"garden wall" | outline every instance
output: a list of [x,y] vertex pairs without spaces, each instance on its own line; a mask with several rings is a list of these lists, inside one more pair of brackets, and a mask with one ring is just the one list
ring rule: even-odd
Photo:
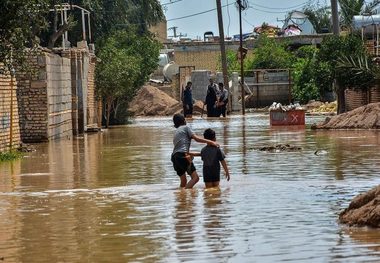
[[[15,81],[12,88],[11,83],[11,75],[0,74],[0,152],[8,150],[10,145],[11,125],[11,111],[13,119],[12,122],[12,147],[18,147],[20,143],[20,131],[19,126],[18,105],[16,97],[17,93],[17,84]],[[13,109],[11,110],[11,106],[12,105]],[[10,101],[13,100],[13,103]]]
[[29,58],[29,70],[31,73],[17,73],[18,87],[18,97],[20,120],[21,138],[23,142],[38,142],[72,136],[71,113],[71,90],[70,67],[70,60],[48,52],[41,52],[37,55]]

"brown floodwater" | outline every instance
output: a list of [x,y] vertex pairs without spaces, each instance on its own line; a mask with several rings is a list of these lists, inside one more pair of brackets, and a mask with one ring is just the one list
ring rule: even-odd
[[[307,127],[269,127],[268,114],[250,114],[243,116],[231,116],[224,120],[218,119],[209,120],[198,117],[187,123],[199,136],[208,126],[216,130],[217,139],[225,151],[231,174],[231,181],[222,179],[220,189],[205,190],[202,179],[191,191],[178,189],[179,180],[171,166],[172,137],[174,130],[171,118],[153,118],[135,119],[131,125],[116,127],[97,134],[88,134],[80,138],[35,145],[37,151],[29,153],[21,160],[0,164],[0,262],[281,262],[380,262],[380,230],[365,228],[349,228],[337,222],[338,215],[349,203],[354,196],[380,184],[380,131],[311,131],[309,125],[322,117],[307,117]],[[301,147],[301,151],[285,152],[261,152],[257,147],[284,144]],[[195,164],[201,176],[201,159],[195,159]],[[193,142],[192,151],[200,150],[203,145]]]

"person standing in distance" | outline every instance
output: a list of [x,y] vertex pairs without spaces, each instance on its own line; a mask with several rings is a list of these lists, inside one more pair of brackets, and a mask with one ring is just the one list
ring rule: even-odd
[[207,116],[210,117],[215,117],[216,115],[216,111],[217,93],[217,87],[215,83],[213,77],[210,77],[209,82],[209,84],[207,88],[207,93],[204,104],[207,105]]
[[182,99],[183,105],[183,110],[185,118],[187,117],[191,118],[193,113],[193,106],[192,87],[192,82],[189,81],[183,91]]
[[218,84],[219,88],[219,96],[217,106],[218,104],[218,116],[219,118],[221,114],[224,117],[226,117],[227,106],[228,102],[228,93],[227,89],[224,88],[224,84],[222,83],[220,83]]

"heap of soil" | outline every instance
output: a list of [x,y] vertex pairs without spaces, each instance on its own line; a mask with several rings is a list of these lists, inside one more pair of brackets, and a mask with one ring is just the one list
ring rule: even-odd
[[351,226],[363,226],[380,227],[380,185],[367,192],[359,195],[355,197],[347,208],[339,215],[339,219],[341,223],[347,224]]
[[[135,97],[130,104],[129,111],[132,115],[137,116],[167,116],[182,112],[183,107],[181,103],[156,87],[149,85],[145,85],[140,89]],[[196,114],[201,114],[203,105],[203,101],[196,101],[193,107],[193,112],[196,116]]]
[[380,102],[378,103],[374,103],[370,104],[360,107],[348,112],[336,116],[330,117],[332,118],[327,117],[323,123],[314,124],[310,127],[313,129],[380,129]]

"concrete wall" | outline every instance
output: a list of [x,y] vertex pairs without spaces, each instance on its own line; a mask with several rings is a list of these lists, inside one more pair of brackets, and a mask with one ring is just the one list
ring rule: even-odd
[[[267,72],[259,72],[258,76],[252,77],[246,77],[245,81],[250,88],[252,94],[250,102],[248,107],[259,107],[270,106],[274,102],[278,102],[284,104],[288,104],[291,97],[289,86],[287,83],[289,83],[289,75],[287,71],[273,72]],[[256,84],[263,84],[258,86],[252,84]]]
[[72,126],[71,115],[72,111],[71,106],[72,106],[71,89],[71,68],[70,59],[61,57],[61,56],[49,53],[44,53],[43,57],[46,59],[46,76],[47,84],[48,114],[48,120],[47,135],[48,139],[56,139],[66,137],[71,137],[72,133]]
[[209,84],[209,80],[211,72],[207,70],[195,70],[191,72],[191,80],[193,84],[192,88],[193,90],[193,98],[196,100],[200,100],[204,101],[207,94],[207,88]]
[[70,58],[71,62],[71,82],[72,104],[72,120],[73,134],[76,135],[81,134],[90,129],[97,129],[101,127],[101,114],[99,114],[99,109],[101,113],[101,104],[98,100],[95,93],[95,77],[96,59],[95,55],[88,52],[84,49],[72,49],[69,51],[64,53],[63,56]]
[[11,118],[11,97],[13,97],[13,102],[12,104],[13,110],[12,117],[13,115],[12,134],[12,146],[15,148],[19,147],[20,141],[19,116],[18,115],[17,90],[17,84],[15,81],[12,89],[11,86],[11,79],[10,75],[6,75],[0,74],[0,152],[4,151],[9,150],[10,142]]

